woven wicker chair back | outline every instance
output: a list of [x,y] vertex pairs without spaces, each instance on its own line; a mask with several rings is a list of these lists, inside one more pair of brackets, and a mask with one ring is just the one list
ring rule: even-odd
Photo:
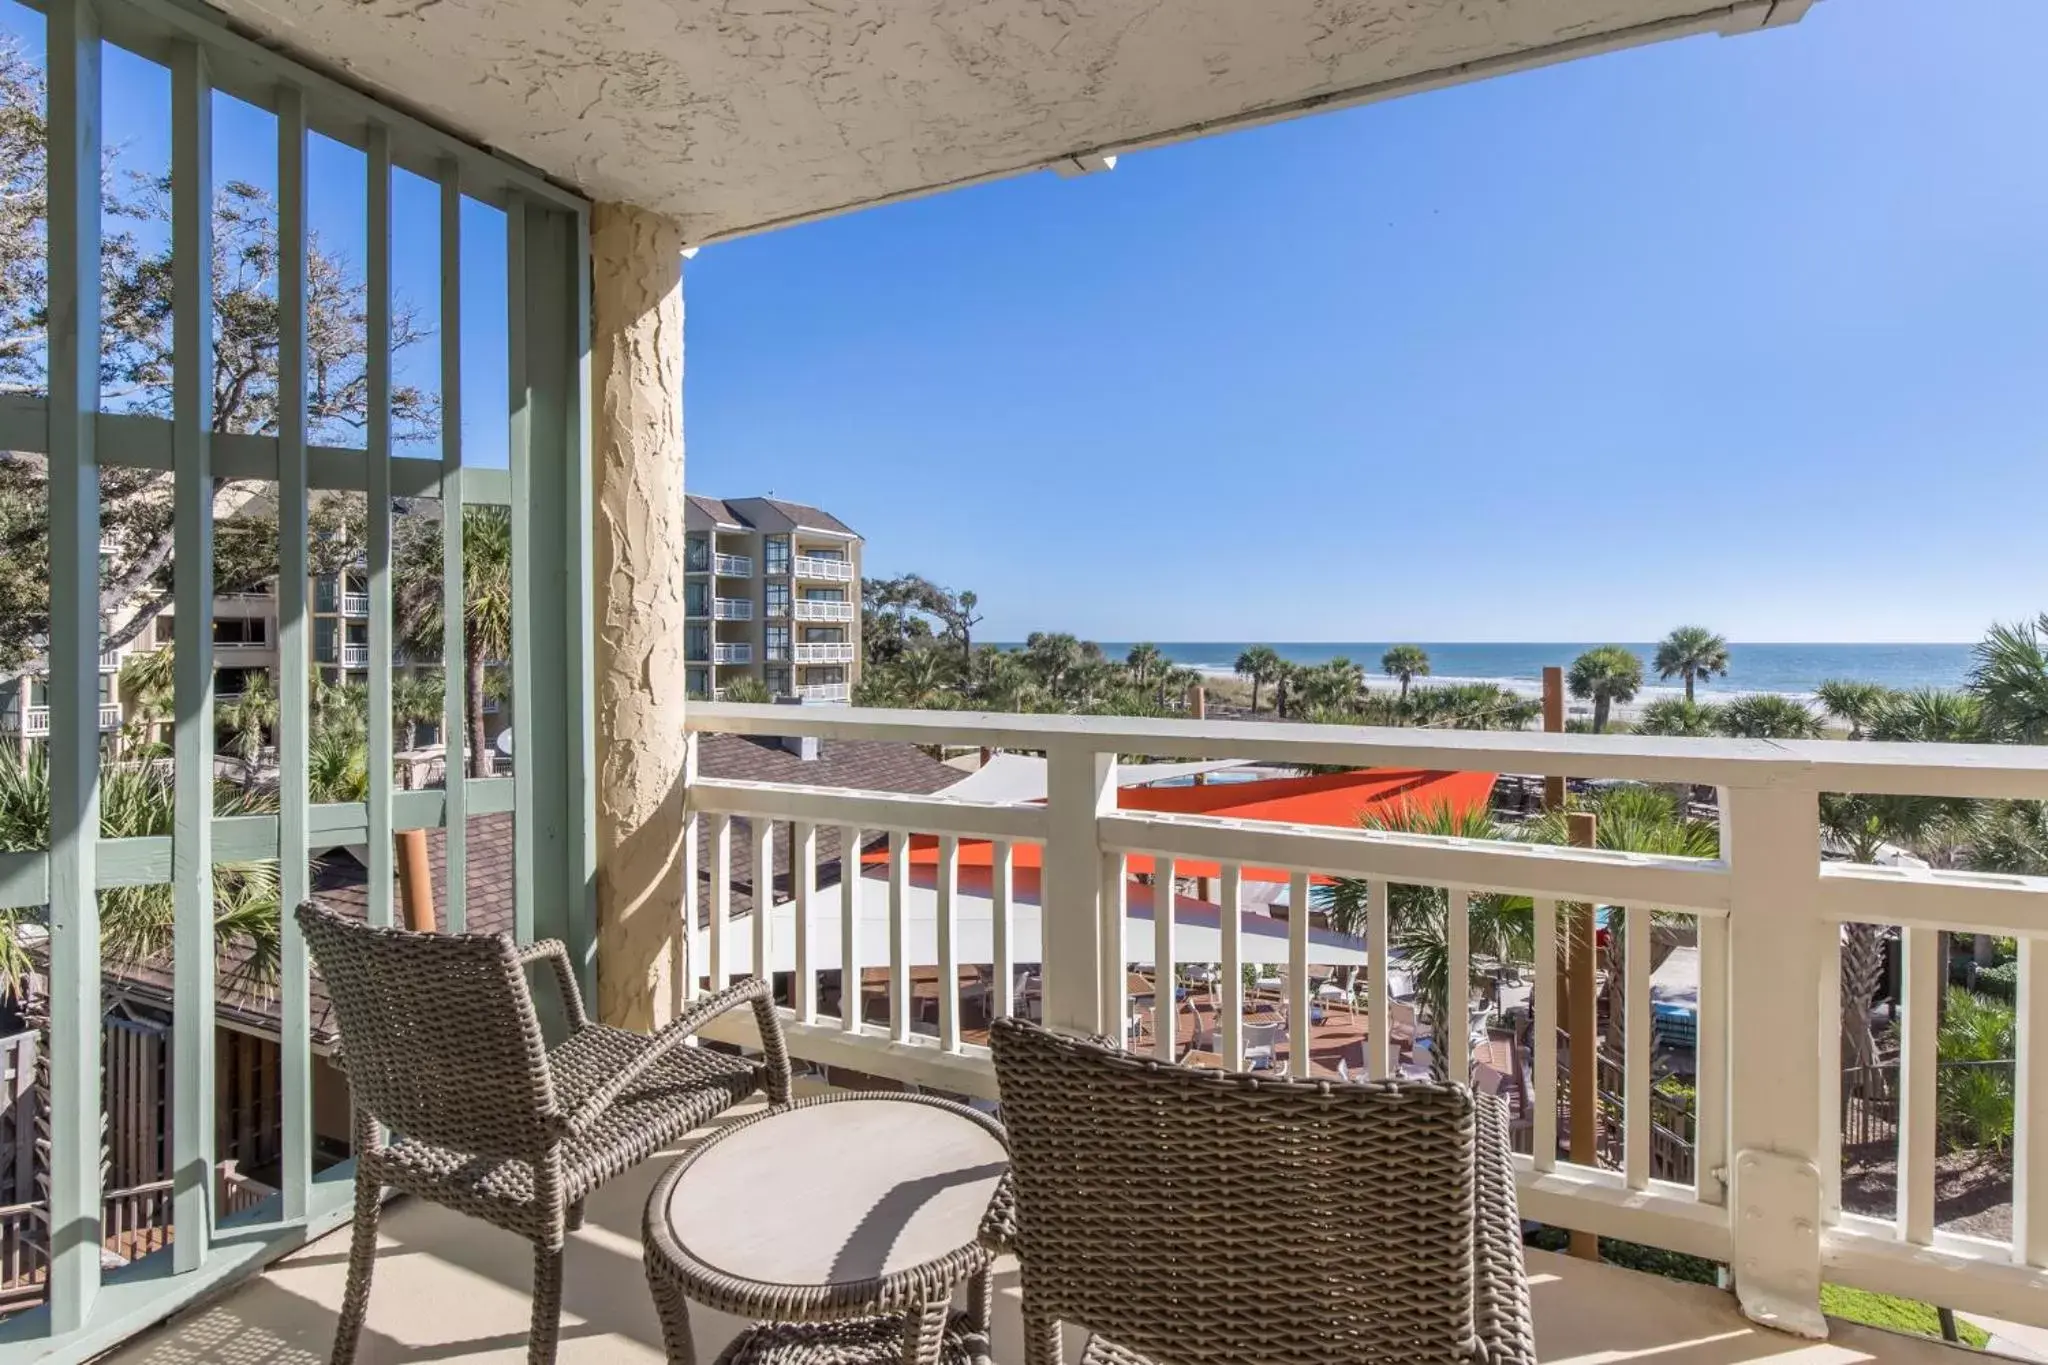
[[406,1137],[478,1156],[535,1159],[554,1137],[548,1119],[556,1109],[543,1038],[514,946],[506,935],[441,935],[372,927],[309,901],[296,914],[335,1006],[344,1063],[356,1105]]
[[1470,1090],[1454,1084],[1295,1081],[1171,1066],[1009,1018],[995,1023],[991,1043],[1013,1158],[1025,1313],[1086,1327],[1131,1352],[1176,1365],[1458,1361],[1474,1359],[1475,1107]]

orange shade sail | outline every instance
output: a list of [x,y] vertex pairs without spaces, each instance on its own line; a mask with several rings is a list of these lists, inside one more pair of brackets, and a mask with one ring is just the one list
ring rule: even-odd
[[[1446,807],[1460,815],[1490,803],[1495,773],[1383,768],[1247,782],[1214,782],[1199,786],[1124,787],[1118,790],[1119,810],[1201,815],[1356,829],[1374,812],[1390,817],[1404,807],[1428,809]],[[907,856],[912,865],[935,866],[938,859],[938,836],[918,834],[910,838]],[[984,840],[961,840],[958,859],[962,867],[991,867],[993,844]],[[1042,868],[1043,847],[1032,842],[1013,845],[1013,868],[1021,870]],[[1176,876],[1201,878],[1221,875],[1219,863],[1176,859]],[[1293,875],[1288,870],[1246,867],[1242,875],[1254,881],[1285,882]],[[1130,855],[1126,860],[1127,875],[1152,873],[1154,861],[1150,855]],[[866,864],[887,864],[887,850],[876,850],[863,856]]]

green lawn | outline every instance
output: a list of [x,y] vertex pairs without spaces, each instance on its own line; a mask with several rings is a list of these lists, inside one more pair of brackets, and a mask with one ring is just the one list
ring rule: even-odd
[[[1940,1338],[1940,1327],[1936,1309],[1927,1304],[1832,1284],[1823,1284],[1820,1305],[1828,1315],[1852,1322],[1898,1332]],[[1970,1323],[1958,1320],[1958,1334],[1966,1345],[1980,1349],[1988,1344],[1988,1335]]]

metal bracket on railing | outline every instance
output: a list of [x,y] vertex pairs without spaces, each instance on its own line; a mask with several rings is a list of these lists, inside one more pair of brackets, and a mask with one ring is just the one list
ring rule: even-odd
[[1819,1306],[1821,1177],[1811,1161],[1766,1150],[1746,1149],[1737,1153],[1733,1199],[1736,1292],[1743,1312],[1752,1322],[1818,1341],[1827,1337],[1827,1325]]

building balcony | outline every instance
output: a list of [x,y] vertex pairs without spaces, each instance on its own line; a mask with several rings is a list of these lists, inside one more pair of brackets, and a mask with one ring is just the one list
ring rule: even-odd
[[855,662],[857,646],[849,642],[827,642],[823,643],[797,643],[794,647],[794,662],[801,665],[843,665]]
[[366,619],[370,612],[370,599],[368,593],[358,592],[344,592],[339,596],[340,614],[345,617],[355,619]]
[[851,582],[853,575],[853,567],[850,561],[818,556],[798,555],[792,560],[793,574],[796,579],[831,582]]
[[835,703],[843,704],[850,700],[851,689],[849,684],[842,682],[830,683],[800,684],[794,689],[794,694],[806,702]]
[[754,612],[754,604],[749,598],[715,598],[712,604],[713,619],[743,621],[752,620]]
[[855,619],[855,607],[853,603],[845,601],[813,600],[798,599],[793,604],[795,620],[822,622],[850,622]]
[[737,665],[750,664],[753,660],[753,646],[749,643],[721,643],[714,644],[712,662],[719,665]]
[[[49,706],[33,706],[24,711],[15,710],[0,714],[0,731],[23,734],[28,737],[47,737],[51,730],[51,712]],[[122,723],[123,715],[121,706],[113,703],[101,703],[98,708],[98,727],[102,732],[117,731]]]
[[99,658],[99,672],[118,672],[122,664],[122,656],[118,650],[111,650],[100,653]]
[[346,669],[367,669],[370,661],[370,647],[366,644],[342,644],[339,649],[339,658],[340,666]]
[[715,572],[718,576],[737,578],[750,578],[753,573],[753,560],[749,556],[720,553],[714,557]]

